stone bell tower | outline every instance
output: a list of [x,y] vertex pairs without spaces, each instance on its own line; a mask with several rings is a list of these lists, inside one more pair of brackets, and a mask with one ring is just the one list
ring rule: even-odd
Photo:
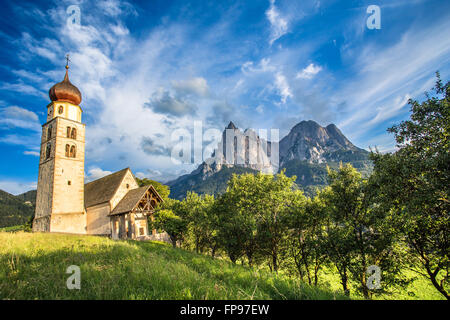
[[81,93],[69,80],[68,72],[69,66],[67,56],[66,73],[63,81],[54,85],[49,91],[51,103],[47,105],[47,121],[42,126],[42,131],[35,217],[33,224],[33,232],[56,232],[86,234],[86,216],[84,206],[84,169],[85,147],[85,124],[81,123],[82,110],[80,106],[81,98]]

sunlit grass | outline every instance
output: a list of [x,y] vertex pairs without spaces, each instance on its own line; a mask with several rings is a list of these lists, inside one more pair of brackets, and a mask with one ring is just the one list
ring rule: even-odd
[[[178,249],[162,243],[127,241],[114,241],[106,238],[55,234],[12,233],[0,232],[0,299],[346,299],[342,295],[327,289],[311,287],[298,281],[275,275],[265,271],[257,271],[221,260]],[[78,265],[81,270],[81,290],[69,290],[66,286],[66,280],[70,275],[65,273],[69,265]]]

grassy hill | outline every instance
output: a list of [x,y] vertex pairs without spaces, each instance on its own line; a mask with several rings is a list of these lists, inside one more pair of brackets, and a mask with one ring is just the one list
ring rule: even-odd
[[[326,289],[312,288],[305,284],[281,276],[277,277],[263,270],[258,271],[217,259],[174,248],[168,245],[160,243],[128,241],[114,241],[107,238],[97,237],[54,234],[12,233],[0,232],[0,299],[346,299],[342,295]],[[66,288],[66,281],[70,275],[65,273],[69,265],[78,265],[81,270],[81,290],[70,290]]]
[[26,193],[16,196],[2,190],[0,190],[0,227],[8,227],[18,225],[22,225],[28,222],[31,217],[33,216],[35,209],[36,190],[30,191]]
[[[281,274],[276,276],[265,269],[259,270],[233,264],[227,261],[198,254],[158,242],[115,241],[102,237],[19,232],[13,233],[0,231],[0,299],[240,299],[297,299],[301,300],[336,299],[348,299],[341,294],[342,290],[337,272],[327,268],[322,275],[319,288],[312,287],[300,281],[291,279]],[[378,296],[377,299],[431,299],[440,300],[444,299],[431,284],[428,280],[419,277],[411,286],[388,295]],[[78,265],[81,270],[81,290],[70,290],[65,287],[68,275],[65,270],[71,265]],[[362,299],[362,296],[352,294],[351,299]],[[411,271],[405,270],[409,277],[416,277]]]

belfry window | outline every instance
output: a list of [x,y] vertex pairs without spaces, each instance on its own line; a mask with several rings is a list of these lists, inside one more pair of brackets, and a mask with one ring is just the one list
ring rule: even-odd
[[76,148],[75,146],[71,146],[70,149],[70,154],[69,156],[73,158],[76,158]]
[[58,111],[59,114],[62,114],[64,110],[63,106],[59,106]]
[[51,154],[51,145],[52,144],[48,143],[46,149],[46,159],[49,159]]
[[51,139],[52,133],[52,125],[50,125],[47,130],[47,140]]
[[78,138],[77,137],[77,132],[76,128],[72,128],[71,134],[71,138],[74,139]]
[[66,144],[65,149],[65,156],[68,157],[70,156],[70,148],[69,144]]
[[67,138],[70,138],[71,132],[71,127],[67,127],[67,136],[66,134]]

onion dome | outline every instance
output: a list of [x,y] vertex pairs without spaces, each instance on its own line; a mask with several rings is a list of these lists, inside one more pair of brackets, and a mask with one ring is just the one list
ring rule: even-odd
[[71,103],[77,105],[79,105],[82,99],[81,93],[78,88],[69,81],[68,72],[69,67],[66,64],[66,73],[63,81],[53,85],[49,91],[49,96],[52,101],[63,101]]

